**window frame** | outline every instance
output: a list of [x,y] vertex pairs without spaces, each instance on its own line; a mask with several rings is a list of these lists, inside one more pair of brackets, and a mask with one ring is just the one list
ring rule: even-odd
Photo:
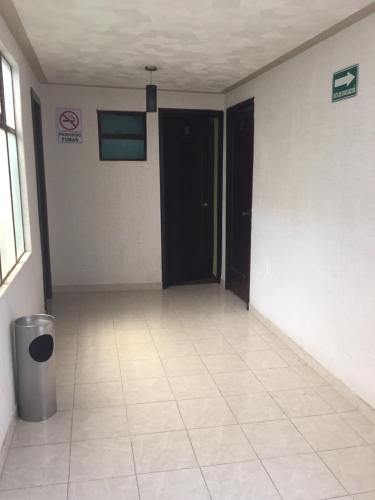
[[[13,67],[4,55],[0,51],[0,102],[1,106],[0,115],[0,129],[5,131],[7,155],[10,194],[12,213],[12,219],[13,239],[16,258],[14,264],[4,277],[2,274],[1,253],[0,254],[0,287],[6,282],[9,276],[14,270],[21,260],[26,252],[25,234],[24,215],[24,208],[22,196],[20,164],[19,159],[19,152],[17,136],[17,125],[16,121],[14,88]],[[19,183],[21,210],[22,229],[23,241],[23,251],[17,258],[17,247],[16,230],[14,212],[14,204],[12,186],[12,181],[10,161],[8,133],[13,134],[15,138],[17,157],[17,163]],[[6,114],[4,90],[2,60],[9,66],[11,74],[12,94],[13,103],[15,128],[10,127],[6,122]]]
[[6,125],[5,114],[5,105],[4,92],[3,86],[2,65],[2,60],[3,56],[2,55],[0,51],[0,125],[3,129],[2,125]]
[[[99,157],[100,161],[126,161],[130,162],[147,161],[147,125],[146,112],[136,111],[128,111],[106,110],[97,110],[98,126]],[[113,158],[111,159],[103,158],[102,145],[102,138],[107,139],[142,139],[144,142],[144,157],[135,159],[127,158]],[[107,134],[102,132],[101,127],[101,116],[107,113],[116,114],[116,115],[137,116],[141,116],[143,121],[144,129],[144,134]]]

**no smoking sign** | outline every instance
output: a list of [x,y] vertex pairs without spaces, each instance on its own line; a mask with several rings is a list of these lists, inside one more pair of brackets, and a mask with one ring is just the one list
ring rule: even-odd
[[82,116],[81,109],[73,108],[57,108],[57,123],[58,143],[66,144],[68,143],[73,144],[77,144],[82,143]]

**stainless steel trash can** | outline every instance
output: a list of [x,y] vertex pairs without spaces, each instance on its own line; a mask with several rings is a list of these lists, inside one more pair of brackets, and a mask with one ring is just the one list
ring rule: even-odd
[[56,373],[54,347],[54,317],[46,314],[38,314],[18,318],[15,322],[15,346],[16,350],[18,414],[21,419],[34,422],[49,419],[56,411]]

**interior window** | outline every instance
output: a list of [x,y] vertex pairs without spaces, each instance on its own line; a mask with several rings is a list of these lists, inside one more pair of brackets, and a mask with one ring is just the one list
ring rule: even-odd
[[100,161],[145,161],[147,154],[146,127],[146,114],[142,112],[104,111],[98,111],[99,147]]

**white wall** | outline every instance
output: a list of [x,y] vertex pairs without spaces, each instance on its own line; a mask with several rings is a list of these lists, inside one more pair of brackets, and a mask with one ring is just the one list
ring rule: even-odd
[[[161,284],[160,195],[159,170],[158,113],[147,113],[147,132],[148,162],[99,162],[96,109],[140,111],[145,110],[145,91],[86,87],[44,85],[43,90],[43,115],[52,270],[53,286],[125,284],[153,283]],[[83,145],[58,144],[56,136],[56,107],[77,107],[82,109],[83,119]],[[223,95],[170,92],[158,91],[158,107],[224,109],[224,99]]]
[[42,274],[40,252],[40,243],[37,207],[34,155],[30,98],[30,86],[39,94],[39,87],[29,67],[9,31],[2,17],[0,15],[0,51],[6,56],[13,67],[15,84],[16,116],[18,143],[23,189],[28,191],[28,197],[24,192],[23,201],[25,206],[26,244],[27,250],[33,250],[31,254],[26,255],[25,262],[17,266],[16,270],[9,282],[0,288],[0,449],[11,419],[15,411],[15,403],[12,358],[11,336],[13,320],[22,315],[40,312],[44,312],[42,286]]
[[[255,97],[255,134],[254,189],[251,278],[251,304],[261,312],[368,402],[375,406],[375,96],[374,88],[375,76],[374,52],[375,42],[375,15],[372,15],[311,49],[228,94],[226,101],[227,107],[250,97]],[[331,104],[331,83],[333,72],[359,62],[359,96]]]

